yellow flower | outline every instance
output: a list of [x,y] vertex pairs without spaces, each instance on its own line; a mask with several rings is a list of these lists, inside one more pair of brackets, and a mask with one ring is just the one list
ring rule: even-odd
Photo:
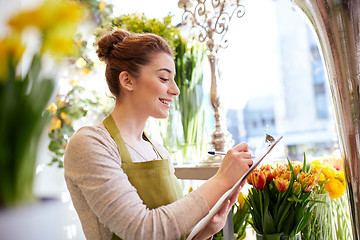
[[191,188],[190,186],[188,193],[191,193],[193,190],[192,186]]
[[335,178],[339,180],[346,186],[346,183],[344,171],[338,171]]
[[[56,26],[61,25],[68,23],[75,23],[79,21],[84,15],[84,10],[82,6],[72,1],[64,0],[45,0],[42,5],[38,8],[33,10],[25,11],[21,12],[13,17],[9,21],[9,25],[15,30],[21,32],[26,28],[30,26],[34,26],[40,28],[44,32]],[[71,11],[68,10],[71,9]]]
[[90,73],[91,73],[91,69],[87,68],[84,68],[81,73],[82,76],[84,76]]
[[71,80],[69,84],[74,87],[75,85],[76,87],[79,83],[79,81],[77,80]]
[[68,119],[67,113],[65,112],[61,112],[60,115],[61,119],[63,119],[65,121],[69,120]]
[[327,178],[332,178],[336,176],[336,169],[331,166],[327,165],[325,165],[322,170],[322,172],[325,176]]
[[83,57],[81,57],[77,59],[75,63],[75,64],[78,68],[82,68],[86,66],[86,62]]
[[25,49],[21,41],[21,36],[18,34],[12,34],[8,36],[0,41],[0,83],[5,81],[7,78],[8,71],[9,65],[9,60],[11,59],[16,65],[22,57],[22,56]]
[[43,38],[43,44],[41,50],[41,52],[49,52],[51,56],[58,58],[60,58],[64,56],[69,56],[73,55],[76,51],[76,49],[72,38],[74,33],[75,33],[76,27],[76,26],[72,24],[68,24],[60,27],[55,27],[51,28]]
[[239,204],[238,208],[241,209],[242,209],[245,203],[245,199],[243,194],[241,191],[240,193],[237,200]]
[[58,107],[60,108],[64,107],[66,101],[64,100],[58,99],[56,103],[57,103]]
[[104,11],[106,7],[106,5],[103,0],[101,0],[99,4],[99,9],[100,11]]
[[324,174],[322,172],[319,177],[319,180],[317,181],[323,182],[327,179],[326,178]]
[[346,188],[346,185],[345,185],[339,180],[335,178],[331,178],[325,185],[325,189],[329,194],[330,198],[335,199],[333,198],[338,198],[342,196]]
[[51,103],[47,108],[47,111],[52,114],[55,114],[57,110],[57,105],[55,103]]
[[61,127],[61,120],[56,117],[55,116],[52,120],[52,124],[50,128],[48,129],[48,133],[56,129],[62,128]]

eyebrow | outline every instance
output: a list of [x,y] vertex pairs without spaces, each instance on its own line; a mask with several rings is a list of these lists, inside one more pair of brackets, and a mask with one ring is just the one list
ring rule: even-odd
[[[166,68],[161,68],[157,70],[157,72],[164,71],[169,72],[167,73],[172,73],[172,71],[170,69]],[[176,73],[174,73],[174,76],[176,76]]]

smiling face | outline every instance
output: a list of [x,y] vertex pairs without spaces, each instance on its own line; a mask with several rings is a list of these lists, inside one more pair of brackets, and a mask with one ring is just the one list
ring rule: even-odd
[[166,118],[169,113],[170,105],[175,96],[179,95],[180,92],[174,80],[175,74],[175,65],[172,57],[166,53],[155,53],[151,55],[151,63],[140,68],[140,72],[134,83],[131,100],[140,111],[142,113],[155,118]]

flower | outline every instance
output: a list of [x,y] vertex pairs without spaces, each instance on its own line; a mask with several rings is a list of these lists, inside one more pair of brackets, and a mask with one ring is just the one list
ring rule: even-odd
[[47,108],[47,111],[52,114],[55,114],[57,110],[57,105],[55,103],[51,103]]
[[340,170],[342,168],[337,168],[330,164],[334,163],[339,165],[338,161],[339,157],[335,158],[335,154],[331,155],[313,159],[311,163],[313,172],[319,172],[319,180],[317,184],[317,188],[316,193],[323,193],[328,192],[331,198],[338,198],[342,196],[346,188],[346,184],[344,171]]
[[281,192],[285,192],[287,189],[290,183],[290,181],[286,179],[280,177],[276,177],[275,180],[275,186],[277,190]]
[[307,172],[301,172],[299,176],[299,183],[301,184],[302,188],[305,193],[309,192],[314,186],[315,184],[315,179],[316,179],[314,175],[306,173]]
[[298,182],[294,182],[293,187],[292,185],[292,190],[295,195],[299,195],[301,193],[302,189],[302,187],[300,183]]
[[267,180],[266,182],[266,180],[265,173],[264,175],[263,171],[256,169],[250,174],[249,179],[250,183],[257,189],[259,190],[263,190],[265,188]]
[[99,10],[102,11],[104,11],[106,7],[106,5],[103,0],[100,0],[99,6]]
[[75,63],[75,64],[78,68],[82,68],[86,66],[86,62],[83,57],[81,57],[77,59]]
[[336,176],[336,169],[334,167],[327,165],[323,167],[322,171],[326,178],[332,178]]
[[8,77],[9,63],[9,59],[11,59],[16,64],[19,62],[22,57],[25,47],[23,46],[20,34],[11,34],[4,38],[5,39],[0,40],[0,84],[6,81],[7,81]]
[[[298,162],[291,162],[288,160],[287,164],[282,162],[278,162],[271,165],[266,165],[254,170],[247,179],[248,183],[252,185],[247,198],[245,201],[249,208],[252,219],[250,223],[256,232],[263,235],[270,234],[286,235],[293,236],[303,230],[309,220],[311,208],[316,202],[309,198],[312,191],[318,179],[319,171],[311,171],[311,166],[306,164],[306,158],[304,153],[304,163]],[[272,181],[266,181],[269,174],[271,174]]]
[[48,130],[48,133],[56,129],[59,129],[61,126],[61,120],[59,118],[55,117],[52,119],[52,124]]
[[345,186],[339,179],[333,178],[332,178],[325,184],[325,188],[326,190],[329,194],[330,198],[335,199],[333,198],[338,198],[342,196],[346,188],[346,184]]
[[75,53],[75,46],[73,36],[76,30],[76,23],[80,21],[85,14],[84,9],[80,4],[67,0],[46,0],[39,8],[22,12],[12,17],[8,23],[16,32],[20,32],[29,27],[36,27],[42,32],[42,45],[40,50],[42,53],[47,52],[59,59],[63,57],[71,55]]
[[241,191],[238,197],[237,201],[239,204],[238,208],[241,209],[242,209],[245,203],[245,199],[243,194]]

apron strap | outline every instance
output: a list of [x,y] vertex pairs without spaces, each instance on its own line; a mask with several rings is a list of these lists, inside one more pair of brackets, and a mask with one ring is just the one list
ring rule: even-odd
[[109,132],[117,144],[122,163],[127,163],[131,162],[131,158],[129,153],[126,147],[125,143],[122,138],[118,129],[110,113],[103,121],[103,123],[106,128]]
[[144,131],[143,134],[143,135],[147,141],[149,141],[155,150],[159,155],[161,159],[164,159],[164,157],[156,147],[151,141],[150,139]]

